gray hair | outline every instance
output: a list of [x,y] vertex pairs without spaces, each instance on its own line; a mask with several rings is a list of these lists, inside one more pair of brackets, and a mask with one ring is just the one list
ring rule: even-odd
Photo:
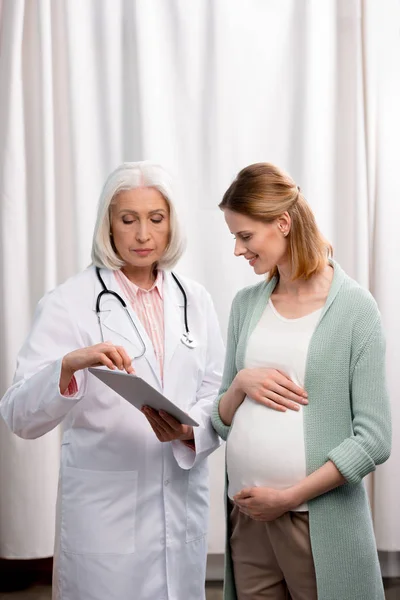
[[96,222],[93,237],[91,257],[94,266],[103,267],[113,270],[119,270],[125,263],[118,257],[112,245],[110,237],[111,226],[110,215],[110,207],[119,192],[144,187],[150,187],[159,191],[168,204],[170,216],[170,235],[169,242],[165,251],[158,263],[158,268],[172,269],[181,257],[185,248],[185,240],[182,234],[173,202],[170,175],[159,165],[150,161],[142,161],[138,162],[126,162],[119,166],[110,174],[105,183],[100,196]]

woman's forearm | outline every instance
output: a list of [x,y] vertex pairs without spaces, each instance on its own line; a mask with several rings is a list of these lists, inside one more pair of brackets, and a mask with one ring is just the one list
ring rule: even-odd
[[232,383],[228,389],[222,397],[219,404],[219,413],[221,419],[225,425],[230,426],[232,422],[235,413],[238,408],[245,398],[245,394],[242,389],[240,383],[240,373],[238,373]]
[[290,510],[314,498],[330,491],[346,483],[346,480],[337,468],[333,462],[329,460],[328,462],[311,474],[297,484],[287,489],[289,501]]

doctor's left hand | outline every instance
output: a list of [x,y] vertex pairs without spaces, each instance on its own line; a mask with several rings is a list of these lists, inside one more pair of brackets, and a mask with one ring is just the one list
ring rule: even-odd
[[142,408],[142,412],[148,420],[155,434],[160,442],[169,442],[175,440],[188,441],[194,439],[193,428],[190,426],[182,424],[169,414],[163,411],[156,412],[158,411],[146,406]]

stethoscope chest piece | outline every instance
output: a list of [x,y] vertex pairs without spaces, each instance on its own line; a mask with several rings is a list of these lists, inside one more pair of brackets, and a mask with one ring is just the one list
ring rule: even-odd
[[195,341],[192,337],[189,331],[182,334],[181,340],[182,344],[191,349],[194,349],[197,345]]

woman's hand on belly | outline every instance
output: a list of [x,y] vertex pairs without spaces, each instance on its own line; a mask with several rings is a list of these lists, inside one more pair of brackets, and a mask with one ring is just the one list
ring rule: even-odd
[[244,489],[233,498],[235,504],[239,507],[240,511],[247,515],[254,520],[263,521],[272,521],[278,518],[291,509],[291,502],[286,490],[278,490],[266,487],[253,487]]
[[244,394],[256,401],[274,410],[284,412],[288,409],[293,410],[300,410],[299,404],[305,405],[308,404],[307,393],[304,389],[295,384],[287,375],[277,369],[267,368],[249,368],[241,370],[237,375],[238,384]]
[[272,521],[287,512],[310,500],[326,493],[346,483],[346,480],[332,461],[328,460],[324,465],[306,477],[298,483],[292,486],[282,490],[278,490],[266,487],[253,487],[244,489],[233,497],[233,500],[242,512],[249,516],[253,519],[263,521]]
[[306,391],[297,385],[282,372],[271,368],[250,368],[243,369],[237,373],[232,383],[225,394],[221,398],[219,404],[219,411],[220,417],[225,425],[231,425],[235,414],[237,410],[242,403],[246,396],[263,405],[276,411],[284,412],[288,409],[296,411],[300,410],[299,404],[308,405],[307,395]]

